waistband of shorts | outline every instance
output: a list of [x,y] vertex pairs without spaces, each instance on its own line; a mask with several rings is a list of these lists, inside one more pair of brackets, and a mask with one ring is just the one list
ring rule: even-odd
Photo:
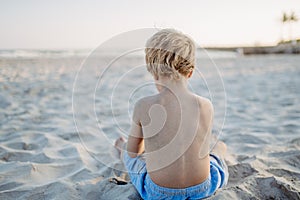
[[210,176],[203,182],[194,186],[192,186],[185,188],[178,188],[180,189],[174,188],[169,188],[160,186],[153,182],[148,173],[146,176],[146,183],[148,183],[147,185],[152,191],[168,195],[184,195],[186,194],[190,195],[202,193],[206,193],[210,186],[211,182],[211,178]]
[[225,161],[222,159],[217,155],[213,153],[208,154],[210,155],[210,159],[212,163],[212,159],[218,163],[223,169],[226,167]]

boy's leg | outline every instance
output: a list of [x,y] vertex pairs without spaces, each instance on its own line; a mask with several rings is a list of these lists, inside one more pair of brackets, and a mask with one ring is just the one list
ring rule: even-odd
[[119,137],[115,142],[114,147],[115,145],[116,150],[118,151],[118,155],[121,160],[122,160],[123,156],[123,151],[124,151],[126,147],[125,143],[126,145],[126,139],[123,137]]
[[212,150],[210,154],[211,164],[212,165],[217,169],[218,169],[218,172],[221,178],[219,187],[222,187],[226,185],[228,181],[229,174],[228,173],[228,169],[225,160],[224,161],[227,150],[227,147],[225,143],[221,141],[218,141]]
[[227,151],[227,146],[224,142],[220,141],[218,141],[212,150],[211,153],[218,156],[220,159],[224,159]]
[[144,160],[141,155],[138,156],[134,158],[131,158],[128,154],[125,148],[126,148],[126,141],[124,138],[120,137],[120,138],[116,140],[115,145],[116,148],[119,152],[120,159],[122,160],[126,168],[131,180],[131,182],[135,187],[139,193],[142,197],[145,197],[146,193],[144,186],[145,179],[147,174],[146,168],[146,164]]

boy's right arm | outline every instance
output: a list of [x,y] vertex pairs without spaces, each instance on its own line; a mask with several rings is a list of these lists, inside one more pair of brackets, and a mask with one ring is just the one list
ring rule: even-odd
[[144,141],[143,137],[142,126],[140,120],[140,111],[142,106],[141,105],[141,101],[138,101],[135,106],[134,108],[131,127],[130,133],[128,138],[127,147],[127,151],[129,156],[133,158],[134,158],[143,153],[144,151]]

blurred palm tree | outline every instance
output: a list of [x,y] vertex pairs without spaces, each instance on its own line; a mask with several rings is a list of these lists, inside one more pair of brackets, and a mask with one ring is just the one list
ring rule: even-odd
[[281,31],[281,40],[283,43],[284,39],[284,25],[289,21],[289,17],[288,17],[287,13],[284,12],[282,15],[281,22],[282,22]]
[[292,40],[293,34],[292,35],[293,29],[292,31],[293,27],[292,27],[294,22],[295,24],[298,20],[298,19],[294,12],[292,11],[289,17],[290,27],[290,40]]
[[281,22],[282,22],[281,39],[283,41],[284,41],[284,37],[283,34],[284,30],[284,26],[287,22],[289,25],[289,40],[292,41],[293,39],[293,23],[294,23],[298,21],[298,18],[294,12],[292,11],[289,16],[285,11],[282,15]]

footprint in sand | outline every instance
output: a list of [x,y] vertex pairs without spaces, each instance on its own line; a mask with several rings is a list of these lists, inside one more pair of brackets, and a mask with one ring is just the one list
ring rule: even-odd
[[258,171],[251,167],[252,166],[248,163],[239,163],[235,165],[228,166],[229,176],[228,184],[236,184],[240,182],[244,182],[245,178],[256,174]]

